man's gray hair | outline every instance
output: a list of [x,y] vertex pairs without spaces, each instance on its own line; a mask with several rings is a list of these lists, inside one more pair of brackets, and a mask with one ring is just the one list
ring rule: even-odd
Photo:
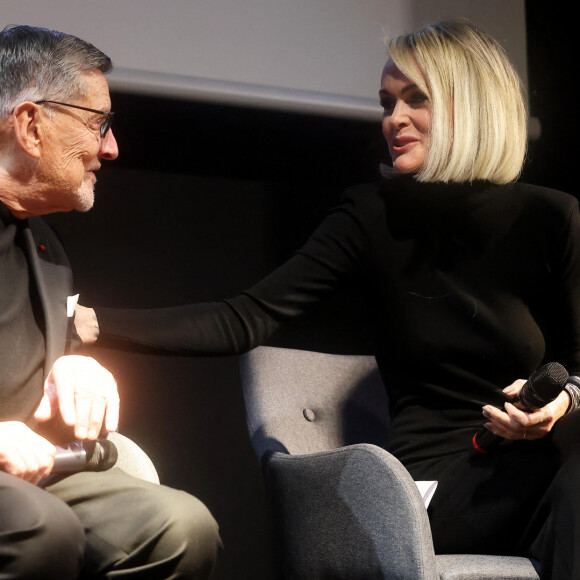
[[19,103],[26,101],[51,100],[67,100],[77,98],[83,94],[84,86],[81,72],[97,69],[107,74],[112,68],[112,63],[110,58],[91,44],[74,36],[42,28],[29,26],[7,26],[0,34],[0,119],[10,114]]

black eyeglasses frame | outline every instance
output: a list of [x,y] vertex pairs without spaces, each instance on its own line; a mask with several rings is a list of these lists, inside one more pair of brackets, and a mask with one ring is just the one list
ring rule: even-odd
[[101,138],[104,138],[111,127],[113,119],[115,113],[98,110],[85,107],[62,102],[51,100],[41,100],[33,102],[36,104],[45,104],[43,103],[54,104],[69,107],[86,111],[101,115],[105,118],[100,127],[100,132]]

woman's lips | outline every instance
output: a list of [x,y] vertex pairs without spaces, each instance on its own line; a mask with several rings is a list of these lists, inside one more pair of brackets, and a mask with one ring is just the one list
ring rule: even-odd
[[399,153],[410,149],[413,145],[419,141],[417,138],[410,136],[402,136],[394,139],[393,144],[393,152]]

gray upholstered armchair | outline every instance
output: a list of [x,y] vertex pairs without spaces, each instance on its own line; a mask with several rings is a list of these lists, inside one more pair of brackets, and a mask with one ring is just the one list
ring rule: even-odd
[[113,442],[117,449],[118,454],[118,458],[115,465],[119,468],[133,476],[149,482],[159,484],[159,477],[156,469],[152,461],[139,445],[127,437],[117,432],[112,432],[108,434],[108,439]]
[[460,580],[538,580],[533,564],[526,558],[477,555],[435,555],[426,511],[416,485],[400,462],[382,448],[388,427],[386,422],[388,402],[373,357],[336,355],[270,347],[260,347],[240,357],[249,431],[254,449],[263,466],[268,491],[281,538],[284,573],[286,578],[310,580],[345,579]]

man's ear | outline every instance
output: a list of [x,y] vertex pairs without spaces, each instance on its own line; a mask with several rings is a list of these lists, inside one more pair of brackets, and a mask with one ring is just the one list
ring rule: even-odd
[[25,101],[17,105],[13,112],[14,126],[14,134],[16,142],[22,151],[34,158],[39,158],[41,153],[41,136],[40,126],[42,122],[39,106],[29,101]]

